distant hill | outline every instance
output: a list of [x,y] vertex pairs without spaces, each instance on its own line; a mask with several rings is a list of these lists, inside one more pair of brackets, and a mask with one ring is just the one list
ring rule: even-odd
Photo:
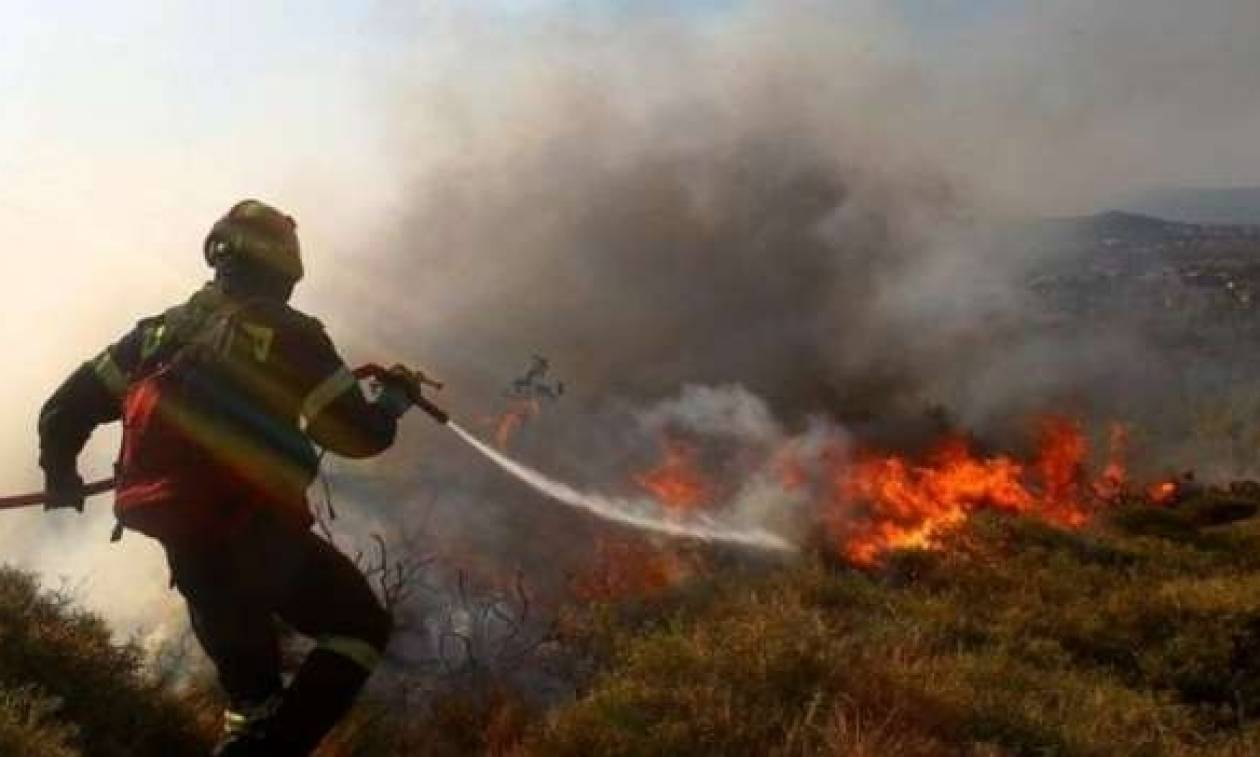
[[1186,236],[1192,234],[1196,227],[1187,224],[1142,214],[1119,211],[1110,211],[1095,215],[1071,220],[1077,231],[1092,235],[1098,238],[1114,238],[1159,240],[1177,236]]
[[1112,210],[1092,215],[1040,219],[1016,225],[1006,230],[1020,234],[1023,240],[1059,248],[1067,244],[1087,252],[1105,249],[1136,251],[1219,251],[1222,244],[1228,245],[1251,256],[1255,255],[1260,238],[1260,224],[1226,224],[1172,220],[1128,211]]
[[1155,244],[1177,239],[1183,239],[1235,229],[1242,230],[1247,227],[1220,226],[1186,223],[1132,212],[1113,210],[1092,215],[1046,218],[1018,225],[1014,230],[1025,235],[1032,234],[1035,239],[1060,244],[1067,240],[1092,247],[1107,240],[1122,240],[1129,244]]
[[1247,224],[1260,225],[1260,187],[1241,187],[1212,189],[1190,188],[1170,188],[1144,193],[1125,205],[1125,210],[1172,220],[1194,223],[1217,224]]

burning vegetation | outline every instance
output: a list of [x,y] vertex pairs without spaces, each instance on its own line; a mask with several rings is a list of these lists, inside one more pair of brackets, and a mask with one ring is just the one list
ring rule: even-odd
[[671,513],[677,514],[691,512],[714,504],[715,493],[712,486],[700,471],[696,449],[682,441],[667,438],[662,442],[663,458],[655,468],[632,476],[635,482]]
[[[978,442],[961,433],[949,433],[918,455],[881,451],[834,440],[807,450],[792,442],[770,453],[770,465],[785,496],[804,497],[826,551],[853,566],[876,568],[890,552],[901,549],[938,547],[944,537],[981,512],[994,512],[1031,517],[1065,529],[1082,529],[1100,512],[1124,503],[1166,504],[1176,497],[1180,486],[1172,480],[1146,484],[1129,480],[1127,457],[1129,431],[1122,423],[1108,426],[1105,446],[1095,455],[1081,420],[1049,414],[1033,421],[1034,450],[1027,456],[980,452]],[[700,444],[667,434],[661,438],[659,462],[630,477],[636,486],[660,505],[668,517],[687,518],[721,506],[724,498],[736,497],[742,482],[728,482],[704,466]],[[627,563],[637,563],[645,580],[638,583],[623,578],[615,583],[628,587],[628,593],[669,584],[665,576],[691,576],[695,570],[665,569],[665,565],[678,562],[673,544],[653,549],[644,538],[639,549],[629,549],[636,536],[619,541],[619,573],[628,573]],[[595,562],[599,571],[606,571],[607,556],[601,551]],[[735,475],[749,478],[753,473],[744,470]]]
[[980,512],[940,538],[938,550],[893,550],[876,571],[834,571],[815,561],[774,575],[747,575],[661,602],[657,611],[673,619],[658,626],[640,609],[587,629],[605,644],[606,667],[593,688],[534,731],[528,742],[538,754],[720,753],[725,754],[1117,754],[1242,755],[1260,749],[1260,724],[1254,715],[1260,683],[1255,663],[1259,599],[1255,591],[1257,529],[1251,521],[1213,529],[1201,526],[1230,496],[1220,492],[1185,511],[1124,506],[1097,515],[1089,531],[1064,530],[1024,516]]
[[[611,754],[1093,754],[1132,753],[1235,756],[1260,752],[1260,682],[1257,597],[1260,486],[1242,483],[1223,488],[1197,483],[1193,474],[1147,475],[1178,459],[1167,429],[1187,418],[1182,407],[1156,417],[1119,402],[1119,417],[1149,419],[1155,429],[1106,421],[1095,402],[1079,414],[1011,415],[1024,421],[965,432],[953,427],[900,440],[846,429],[845,408],[794,435],[760,402],[727,402],[716,388],[684,396],[644,424],[646,441],[621,455],[619,473],[604,476],[608,488],[652,505],[664,520],[767,524],[803,547],[791,561],[770,563],[699,540],[677,540],[591,523],[585,560],[568,574],[556,620],[519,669],[501,670],[424,702],[424,715],[383,719],[382,736],[426,753]],[[526,422],[542,437],[549,413],[512,401],[488,427],[501,449],[538,452],[521,434]],[[559,660],[559,694],[538,695],[539,669],[553,673]],[[1043,281],[1047,303],[1074,285]],[[1185,463],[1198,466],[1212,445],[1196,443]]]
[[933,546],[941,536],[984,509],[1030,516],[1070,529],[1084,525],[1096,511],[1125,488],[1124,462],[1114,456],[1107,460],[1100,476],[1093,478],[1088,473],[1089,446],[1078,421],[1050,415],[1037,421],[1037,451],[1029,461],[1003,454],[989,456],[978,454],[970,440],[958,435],[945,438],[919,462],[903,456],[860,452],[850,464],[840,460],[829,465],[825,507],[821,518],[838,552],[857,565],[874,565],[888,551],[899,548]]
[[[573,693],[543,710],[495,676],[404,711],[366,704],[345,732],[371,736],[375,754],[843,754],[847,755],[1066,754],[1131,754],[1244,755],[1260,749],[1259,597],[1255,590],[1260,554],[1260,488],[1253,484],[1202,490],[1170,507],[1154,507],[1142,497],[1102,499],[1076,478],[1070,491],[1097,505],[1079,525],[1052,522],[1035,511],[976,508],[923,544],[883,548],[877,562],[854,569],[811,555],[780,570],[728,565],[721,573],[704,569],[695,550],[663,547],[644,539],[601,541],[598,566],[573,587],[580,601],[565,612],[538,654],[563,663]],[[903,461],[905,474],[924,482],[953,470],[1003,470],[1003,464],[956,445],[948,455],[928,453],[918,462]],[[1044,501],[1042,448],[1024,464],[1031,501]],[[1073,437],[1046,433],[1058,443]]]
[[526,424],[540,413],[541,409],[537,400],[527,399],[515,399],[510,401],[505,409],[496,417],[486,423],[493,429],[493,437],[495,444],[500,450],[507,451],[510,447],[513,438],[522,428]]

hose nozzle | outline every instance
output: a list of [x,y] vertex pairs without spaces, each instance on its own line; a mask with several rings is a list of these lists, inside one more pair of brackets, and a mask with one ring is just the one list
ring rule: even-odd
[[420,371],[398,364],[388,369],[376,364],[367,364],[355,370],[354,375],[360,379],[372,379],[385,383],[397,383],[404,387],[409,400],[417,407],[439,423],[445,425],[450,419],[448,414],[423,395],[423,387],[428,386],[440,391],[445,384]]

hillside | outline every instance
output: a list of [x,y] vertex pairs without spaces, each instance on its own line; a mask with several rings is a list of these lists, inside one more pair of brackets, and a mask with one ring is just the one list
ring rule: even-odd
[[[1247,485],[1195,496],[1175,507],[1120,506],[1080,531],[1061,530],[1038,521],[990,514],[978,516],[928,550],[894,552],[879,564],[854,570],[821,550],[789,565],[748,564],[746,556],[688,554],[695,545],[612,543],[609,572],[554,619],[550,605],[525,622],[526,584],[481,598],[460,579],[458,597],[429,597],[424,625],[377,679],[371,693],[321,754],[325,757],[497,754],[531,755],[1112,754],[1239,755],[1260,753],[1260,546],[1260,487]],[[1252,405],[1242,402],[1259,370],[1246,346],[1260,339],[1260,228],[1177,223],[1127,212],[1014,228],[1015,239],[1053,246],[1056,253],[1028,278],[1032,326],[1062,333],[1095,332],[1112,323],[1134,331],[1188,378],[1157,382],[1162,397],[1174,386],[1196,405],[1179,414],[1171,398],[1159,418],[1141,417],[1140,434],[1161,423],[1186,444],[1167,457],[1211,480],[1228,480],[1251,464],[1257,442]],[[202,752],[218,713],[215,703],[185,700],[145,675],[138,649],[113,643],[105,625],[57,593],[40,592],[32,576],[3,569],[0,585],[0,755],[176,755]],[[437,657],[425,657],[418,639],[440,638]],[[476,637],[477,623],[503,632]]]
[[0,568],[0,755],[31,757],[68,757],[76,755],[107,757],[158,757],[205,754],[206,739],[193,716],[193,709],[142,671],[143,656],[137,647],[113,643],[108,627],[98,618],[77,608],[67,596],[40,590],[34,576],[8,568]]
[[820,554],[773,571],[729,569],[655,594],[570,609],[556,642],[574,676],[577,696],[545,712],[531,707],[499,680],[410,709],[379,700],[366,704],[329,754],[346,755],[1040,755],[1246,755],[1260,753],[1260,525],[1255,484],[1198,494],[1174,507],[1120,506],[1083,531],[1064,531],[1034,520],[991,515],[977,517],[930,549],[894,552],[881,567],[856,571]]
[[815,561],[772,576],[732,578],[670,598],[651,608],[612,608],[588,629],[607,662],[587,693],[537,726],[527,741],[533,754],[862,754],[1188,754],[1239,755],[1260,753],[1260,528],[1256,522],[1210,525],[1255,511],[1255,504],[1219,492],[1171,509],[1120,509],[1091,531],[1070,534],[1030,521],[991,517],[977,519],[933,551],[901,552],[875,572],[856,572]]
[[[739,565],[654,592],[569,609],[547,654],[564,658],[577,694],[549,710],[532,707],[505,680],[483,679],[476,688],[455,689],[422,705],[379,688],[324,751],[323,755],[639,755],[643,754],[776,755],[1128,754],[1243,755],[1260,752],[1260,531],[1258,487],[1245,484],[1195,495],[1172,507],[1118,506],[1084,531],[1066,531],[1032,520],[993,515],[976,517],[929,549],[894,552],[879,566],[857,571],[821,553],[773,570]],[[56,594],[40,593],[30,575],[4,569],[0,581],[0,755],[162,755],[203,753],[207,706],[184,702],[141,674],[137,649],[111,644],[105,625]]]

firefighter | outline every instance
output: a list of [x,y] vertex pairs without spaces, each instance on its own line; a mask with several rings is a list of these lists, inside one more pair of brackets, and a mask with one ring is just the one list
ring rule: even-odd
[[[229,705],[216,755],[308,755],[350,707],[385,648],[392,620],[352,562],[315,533],[305,494],[318,469],[317,447],[351,458],[369,458],[392,446],[398,418],[410,407],[402,376],[384,380],[371,400],[340,357],[320,324],[286,304],[304,272],[293,219],[266,204],[248,199],[236,205],[212,227],[203,249],[214,279],[183,304],[147,320],[73,374],[45,404],[39,420],[40,456],[51,508],[82,508],[84,496],[76,460],[96,425],[123,420],[115,511],[119,525],[154,537],[164,546],[173,584],[185,599],[195,636],[214,664]],[[276,618],[316,642],[287,687],[282,684]]]

